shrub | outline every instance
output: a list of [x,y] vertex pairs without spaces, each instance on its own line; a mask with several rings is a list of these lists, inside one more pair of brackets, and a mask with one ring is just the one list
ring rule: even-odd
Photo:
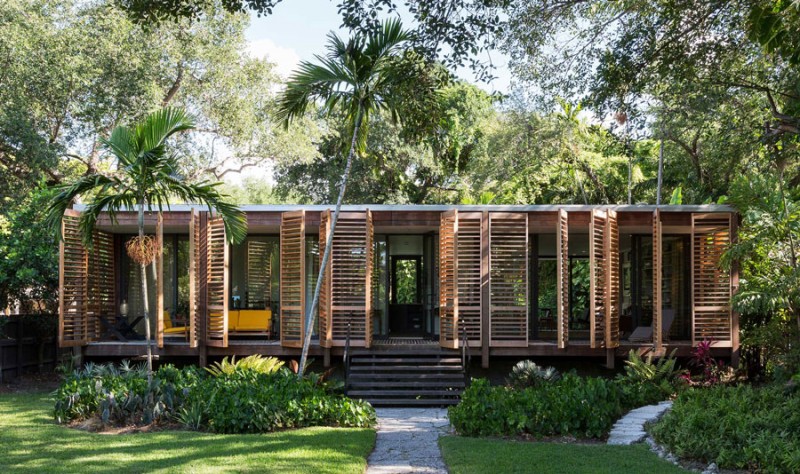
[[288,370],[283,369],[270,374],[261,373],[251,370],[239,370],[223,376],[207,378],[194,387],[190,396],[191,400],[185,407],[185,417],[199,412],[203,414],[201,424],[212,431],[226,433],[249,433],[273,431],[279,429],[319,425],[351,427],[372,427],[376,421],[374,409],[367,403],[332,394],[309,379],[299,379]]
[[674,351],[667,357],[660,358],[654,361],[652,354],[643,359],[636,351],[631,350],[625,363],[625,372],[617,377],[622,393],[624,405],[634,407],[651,404],[666,399],[676,392],[677,387],[684,385],[682,377],[685,372],[677,367],[677,361],[674,357]]
[[543,383],[547,383],[555,381],[559,379],[560,375],[556,369],[552,367],[544,368],[529,360],[522,360],[514,366],[508,378],[508,382],[512,387],[520,389],[530,387],[534,387]]
[[275,359],[258,357],[222,364],[207,372],[192,366],[180,369],[167,364],[154,373],[152,382],[148,383],[144,367],[123,362],[122,366],[89,364],[68,376],[56,393],[55,418],[60,423],[97,417],[105,423],[122,424],[146,424],[163,421],[176,421],[188,428],[231,433],[272,431],[277,429],[321,425],[353,427],[372,427],[376,420],[374,409],[367,403],[331,393],[318,375],[299,379]]
[[780,386],[756,388],[750,386],[716,387],[688,389],[678,396],[671,411],[658,423],[650,429],[657,441],[666,445],[677,455],[701,460],[705,462],[714,461],[722,468],[743,469],[767,472],[800,472],[800,394],[791,392]]
[[596,438],[604,436],[614,422],[625,410],[621,389],[615,381],[597,377],[583,378],[569,372],[561,379],[552,383],[518,390],[507,387],[491,386],[486,379],[476,379],[465,392],[459,404],[449,409],[450,420],[460,434],[472,436],[500,436],[528,434],[538,437],[561,435]]
[[218,376],[225,374],[229,375],[238,370],[248,370],[260,373],[269,374],[274,373],[284,366],[284,362],[274,357],[264,357],[258,354],[255,354],[236,361],[234,355],[229,363],[225,356],[221,362],[216,362],[210,367],[206,369],[211,375]]

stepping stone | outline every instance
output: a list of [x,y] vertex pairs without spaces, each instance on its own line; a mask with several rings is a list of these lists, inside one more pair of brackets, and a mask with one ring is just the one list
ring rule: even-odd
[[657,405],[650,405],[632,410],[615,423],[609,435],[607,444],[612,445],[628,445],[640,442],[647,436],[644,428],[645,424],[657,421],[667,411],[673,406],[671,401],[662,402]]
[[448,474],[438,446],[438,438],[449,431],[450,426],[446,410],[437,408],[389,408],[387,409],[377,409],[378,423],[376,446],[368,459],[367,474],[402,474],[407,473]]

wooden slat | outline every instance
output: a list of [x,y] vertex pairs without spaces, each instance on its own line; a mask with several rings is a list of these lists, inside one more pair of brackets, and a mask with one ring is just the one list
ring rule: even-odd
[[92,248],[87,254],[88,264],[87,278],[88,283],[87,296],[87,340],[98,340],[102,331],[100,320],[101,316],[108,321],[113,321],[116,314],[116,289],[114,245],[114,238],[112,234],[94,229],[92,239]]
[[366,213],[366,243],[365,247],[366,253],[366,258],[365,307],[365,347],[368,348],[372,345],[373,329],[372,325],[373,317],[372,284],[374,268],[374,228],[373,219],[371,211],[367,208]]
[[78,225],[80,214],[73,210],[67,210],[62,220],[59,265],[60,269],[59,280],[59,332],[58,337],[60,347],[71,347],[84,345],[89,341],[88,332],[89,327],[87,310],[88,302],[88,254],[81,241]]
[[563,349],[567,347],[569,339],[569,281],[570,277],[569,272],[568,235],[568,213],[563,209],[559,209],[558,216],[556,233],[557,259],[557,342],[558,348]]
[[615,348],[619,346],[619,323],[621,310],[620,303],[620,289],[619,232],[617,214],[614,210],[607,210],[607,225],[605,237],[605,251],[607,258],[605,309],[605,313],[607,316],[605,328],[605,343],[607,348]]
[[490,276],[490,342],[490,346],[517,346],[526,347],[528,343],[528,213],[493,213],[489,214]]
[[594,209],[591,214],[589,234],[590,274],[590,296],[589,300],[590,308],[590,347],[595,348],[605,347],[605,327],[606,323],[605,310],[605,290],[607,266],[607,256],[605,252],[605,235],[607,219],[607,215],[605,211]]
[[459,337],[457,333],[459,313],[457,276],[458,272],[458,261],[456,235],[458,228],[458,210],[443,212],[440,217],[439,242],[439,286],[440,346],[448,348],[458,348],[459,342]]
[[[455,236],[457,267],[456,278],[458,300],[458,315],[456,328],[456,339],[460,342],[465,330],[469,347],[483,347],[484,338],[490,331],[488,324],[485,328],[481,317],[486,317],[487,324],[489,316],[489,281],[488,215],[485,220],[482,212],[459,212]],[[483,291],[483,284],[488,291]],[[486,297],[484,301],[484,292]]]
[[264,241],[254,240],[248,240],[247,245],[246,277],[247,307],[253,307],[258,308],[267,307],[271,304],[272,280],[272,266],[271,268],[273,243]]
[[[331,298],[331,281],[332,269],[334,262],[330,259],[324,273],[319,302],[319,324],[320,346],[327,348],[332,347],[333,333],[332,335]],[[328,237],[330,235],[331,219],[331,212],[329,208],[320,213],[319,239],[319,246],[320,250],[319,255],[321,264]]]
[[304,338],[304,320],[306,307],[305,290],[305,211],[283,212],[281,218],[280,241],[280,336],[282,346],[298,348],[303,346]]
[[200,252],[201,245],[200,238],[200,230],[199,213],[194,207],[191,211],[191,217],[189,225],[189,323],[189,343],[190,347],[198,347],[198,333],[199,297],[199,290],[200,276],[199,272]]
[[652,227],[653,231],[653,275],[652,279],[653,285],[653,320],[652,324],[653,332],[653,342],[656,352],[660,352],[663,347],[663,327],[662,276],[663,246],[661,216],[660,211],[657,209],[653,211],[653,223]]
[[715,213],[713,214],[692,214],[692,345],[704,340],[711,340],[716,345],[730,347],[732,343],[732,318],[730,300],[732,293],[730,273],[719,266],[722,255],[731,243],[731,215],[727,213]]
[[[320,320],[320,333],[325,335],[320,342],[325,347],[345,346],[347,339],[349,322],[350,345],[361,347],[368,347],[371,341],[371,308],[370,304],[372,240],[371,214],[369,210],[360,212],[350,212],[340,213],[333,236],[330,262],[323,281],[324,297],[326,308],[323,315],[321,309]],[[324,253],[328,234],[332,226],[330,210],[321,214],[320,259]]]
[[206,327],[206,345],[217,347],[228,347],[229,277],[229,247],[226,241],[226,235],[222,218],[217,216],[209,218],[207,230],[207,308]]
[[158,348],[163,348],[164,344],[164,331],[165,325],[164,318],[163,269],[164,264],[163,261],[164,248],[163,229],[163,217],[161,212],[157,213],[156,230],[156,243],[157,249],[155,262],[155,274],[156,306],[155,310],[156,318],[156,340]]

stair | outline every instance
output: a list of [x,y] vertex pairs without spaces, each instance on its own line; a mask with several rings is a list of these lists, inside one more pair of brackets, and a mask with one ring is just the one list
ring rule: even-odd
[[364,349],[352,350],[347,387],[347,396],[366,400],[374,406],[440,406],[457,404],[465,386],[464,374],[460,354],[456,352],[433,352],[383,351],[379,353]]

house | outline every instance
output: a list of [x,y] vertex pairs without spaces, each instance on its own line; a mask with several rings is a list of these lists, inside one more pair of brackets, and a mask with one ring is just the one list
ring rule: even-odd
[[[720,267],[721,255],[736,237],[738,214],[725,205],[676,206],[492,205],[344,205],[334,236],[331,263],[326,272],[310,352],[328,363],[351,347],[360,354],[378,354],[390,347],[396,351],[442,353],[461,348],[488,367],[493,357],[580,356],[605,357],[609,363],[632,349],[686,355],[702,340],[711,340],[715,354],[736,359],[739,347],[737,314],[731,310],[730,299],[738,284],[738,269]],[[201,206],[177,205],[162,214],[146,214],[146,232],[156,235],[162,253],[146,271],[157,354],[162,358],[194,357],[203,365],[210,356],[261,354],[296,358],[304,341],[303,320],[311,301],[326,236],[331,231],[332,205],[243,205],[248,221],[248,238],[239,245],[227,245],[222,220]],[[140,268],[127,257],[123,243],[136,232],[136,212],[122,212],[114,225],[106,215],[98,221],[91,250],[84,249],[77,231],[80,207],[65,214],[60,252],[60,345],[77,347],[89,357],[132,357],[144,354]]]

